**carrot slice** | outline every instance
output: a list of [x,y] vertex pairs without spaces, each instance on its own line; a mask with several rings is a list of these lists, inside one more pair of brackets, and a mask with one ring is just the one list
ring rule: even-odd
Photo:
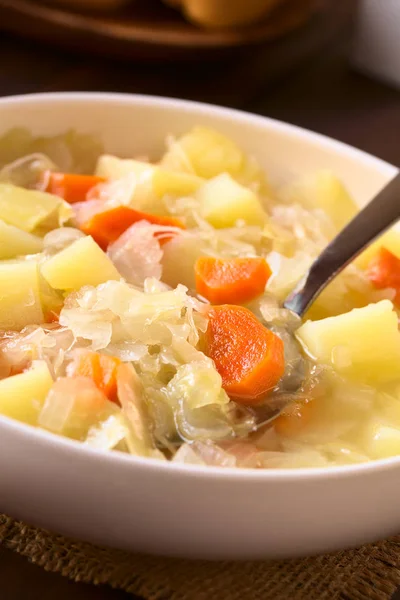
[[214,304],[242,304],[250,301],[263,293],[268,280],[272,273],[264,258],[234,258],[220,259],[212,257],[202,256],[195,263],[196,286],[197,292]]
[[88,351],[81,354],[72,371],[72,376],[81,376],[91,378],[101,392],[103,392],[108,399],[112,401],[117,401],[117,369],[121,365],[121,361],[116,357],[105,355],[95,352]]
[[240,403],[249,405],[259,403],[266,394],[276,386],[284,371],[284,346],[281,339],[261,324],[251,311],[244,307],[229,305],[214,306],[210,311],[208,328],[205,335],[205,352],[214,362],[217,370],[222,377],[223,387],[230,397]]
[[400,305],[400,259],[384,247],[381,247],[376,255],[369,263],[366,272],[368,278],[376,289],[395,288],[396,294],[394,301],[397,305]]
[[[176,227],[181,229],[185,229],[183,223],[178,219],[170,217],[158,216],[141,212],[126,206],[119,206],[96,214],[81,226],[81,230],[88,235],[91,235],[93,238],[102,249],[107,249],[108,245],[117,239],[133,224],[140,221],[145,220],[152,224],[170,227]],[[165,243],[169,238],[162,237],[162,242]]]
[[63,173],[51,172],[47,172],[44,177],[45,177],[48,183],[47,184],[46,191],[55,195],[59,196],[69,203],[72,204],[86,200],[87,193],[94,187],[100,183],[104,183],[105,179],[94,175],[84,175]]

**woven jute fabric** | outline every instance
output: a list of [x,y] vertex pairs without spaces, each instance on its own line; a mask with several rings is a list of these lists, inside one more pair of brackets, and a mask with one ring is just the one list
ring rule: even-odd
[[47,570],[59,573],[76,581],[98,584],[106,584],[140,596],[147,600],[389,600],[400,583],[400,536],[354,550],[310,558],[284,561],[240,562],[215,562],[180,560],[145,556],[96,546],[76,541],[29,526],[0,514],[0,544],[24,556]]

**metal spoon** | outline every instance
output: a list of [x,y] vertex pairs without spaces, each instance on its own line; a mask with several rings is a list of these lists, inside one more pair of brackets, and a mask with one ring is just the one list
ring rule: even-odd
[[400,219],[400,172],[378,194],[363,210],[359,212],[347,226],[339,233],[314,262],[293,291],[284,302],[283,306],[301,317],[309,307],[333,278],[337,276],[349,263],[388,228]]

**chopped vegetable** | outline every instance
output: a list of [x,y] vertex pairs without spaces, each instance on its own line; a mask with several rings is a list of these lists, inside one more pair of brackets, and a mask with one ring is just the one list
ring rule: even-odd
[[128,429],[126,421],[121,411],[120,413],[112,414],[106,419],[97,424],[91,426],[88,431],[84,444],[90,447],[105,451],[115,449],[126,440]]
[[249,302],[263,293],[271,272],[267,263],[264,258],[242,258],[220,259],[202,256],[196,262],[195,267],[197,292],[214,304],[240,304]]
[[[172,287],[176,287],[179,283],[186,286],[191,290],[195,290],[196,286],[194,266],[198,258],[207,248],[206,244],[196,235],[176,235],[169,240],[163,245],[161,262],[162,266],[162,280]],[[179,262],[179,269],[175,268]]]
[[361,442],[365,451],[371,458],[380,459],[400,454],[400,427],[393,427],[381,422],[379,419],[372,418],[364,428]]
[[140,221],[129,227],[115,242],[108,245],[107,254],[121,275],[127,282],[142,288],[147,278],[153,278],[160,279],[162,271],[161,261],[163,253],[160,246],[160,242],[163,241],[163,235],[170,235],[171,231],[167,228],[151,225],[146,221]]
[[15,226],[6,224],[3,220],[0,220],[0,259],[10,259],[25,255],[38,253],[42,250],[43,242],[40,237],[22,230]]
[[391,302],[386,299],[377,303],[366,306],[335,317],[328,318],[313,322],[308,321],[298,329],[297,336],[309,354],[319,362],[330,365],[337,371],[350,377],[376,383],[394,380],[399,377],[400,345],[400,334],[398,330],[398,319]]
[[28,325],[34,324],[38,325],[44,321],[41,299],[39,277],[38,260],[20,260],[0,261],[0,328],[4,330],[19,330]]
[[290,184],[282,190],[281,197],[288,203],[299,203],[309,209],[319,209],[324,211],[332,220],[338,231],[343,228],[357,213],[357,206],[349,194],[342,182],[332,173],[326,170],[322,170],[314,174],[302,178],[296,182]]
[[[165,205],[163,200],[165,196],[182,197],[192,195],[204,181],[200,178],[192,174],[171,171],[149,163],[128,159],[120,159],[107,155],[102,155],[99,160],[96,171],[96,175],[116,182],[119,187],[118,194],[121,200],[121,204],[129,205],[136,209],[159,214],[165,214]],[[111,192],[110,197],[115,194],[115,188],[111,182],[108,186]],[[107,186],[103,192],[107,196]]]
[[27,232],[31,232],[37,227],[46,225],[49,230],[53,228],[65,224],[72,216],[72,211],[69,205],[56,196],[47,193],[34,190],[29,190],[9,184],[0,183],[0,213],[1,219],[7,223]]
[[79,376],[74,378],[62,377],[58,378],[49,391],[37,421],[40,426],[53,432],[83,441],[86,437],[90,428],[104,421],[119,410],[114,403],[109,402],[105,396],[90,378]]
[[170,148],[163,158],[161,162],[163,166],[175,168],[181,170],[185,168],[192,169],[194,173],[202,177],[209,179],[223,172],[234,174],[239,172],[243,166],[245,158],[241,150],[233,141],[222,134],[210,128],[204,127],[195,127],[179,139],[171,143]]
[[[81,225],[82,231],[88,235],[91,235],[101,248],[107,249],[108,245],[116,240],[133,224],[144,220],[150,223],[168,227],[184,229],[184,226],[180,220],[175,218],[152,215],[138,211],[126,206],[119,206],[94,215],[85,223]],[[164,235],[163,242],[169,239]]]
[[77,356],[75,361],[73,362],[69,371],[70,376],[87,377],[93,380],[99,390],[110,400],[116,402],[117,400],[117,370],[121,363],[119,359],[115,357],[90,351],[81,351]]
[[181,137],[170,142],[168,151],[161,160],[161,165],[169,169],[180,172],[194,173],[199,176],[208,179],[212,178],[222,173],[228,173],[240,183],[257,187],[259,191],[263,192],[268,190],[265,174],[258,164],[251,157],[247,157],[234,141],[214,129],[202,126],[197,126]]
[[104,180],[117,180],[129,174],[133,174],[139,177],[145,173],[152,170],[152,164],[130,159],[121,159],[111,155],[105,154],[99,157],[96,168],[96,176],[101,178]]
[[20,374],[14,375],[0,381],[0,413],[7,416],[29,424],[36,425],[39,413],[47,395],[54,383],[46,362],[41,360],[33,361],[31,368]]
[[394,300],[395,304],[400,304],[400,259],[384,247],[382,247],[370,261],[367,268],[367,277],[377,289],[390,288],[394,289],[396,294]]
[[371,261],[379,252],[382,247],[386,248],[388,250],[398,258],[400,258],[400,232],[397,226],[395,226],[387,231],[365,249],[354,261],[357,266],[361,269],[366,269]]
[[243,404],[255,404],[261,401],[278,383],[284,372],[284,346],[280,338],[264,327],[248,309],[238,306],[223,305],[212,308],[209,315],[210,319],[205,338],[205,352],[214,362],[216,367],[222,378],[224,388],[230,397]]
[[41,270],[42,275],[53,288],[61,290],[77,290],[86,285],[96,285],[111,280],[116,280],[120,279],[120,275],[108,257],[89,235],[74,242],[69,246],[53,256],[42,265]]
[[118,396],[129,425],[131,435],[127,440],[129,451],[133,454],[145,456],[151,456],[155,449],[150,432],[150,426],[149,417],[144,398],[144,392],[143,387],[133,367],[124,364],[118,367],[117,374],[117,382]]
[[92,175],[85,175],[51,172],[44,173],[44,179],[47,184],[45,191],[60,197],[70,204],[85,201],[89,191],[97,185],[104,182],[104,178]]
[[266,214],[256,194],[247,188],[236,182],[230,175],[223,173],[211,179],[202,185],[197,192],[196,197],[200,203],[201,214],[210,224],[217,228],[234,227],[239,220],[251,225],[263,225],[266,220]]

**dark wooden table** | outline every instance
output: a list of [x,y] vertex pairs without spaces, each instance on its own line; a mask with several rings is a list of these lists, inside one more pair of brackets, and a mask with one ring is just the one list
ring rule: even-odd
[[[372,153],[392,163],[400,165],[400,146],[397,133],[400,129],[400,92],[355,72],[349,66],[351,28],[349,19],[340,30],[333,24],[324,32],[313,33],[315,43],[317,35],[327,37],[317,56],[310,57],[312,47],[304,49],[301,62],[294,71],[287,70],[288,53],[277,45],[275,54],[269,57],[260,53],[237,60],[237,67],[218,65],[199,65],[190,70],[177,66],[165,68],[156,65],[138,66],[70,54],[65,51],[53,50],[0,33],[0,95],[62,90],[84,90],[137,92],[200,99],[237,107],[297,124],[336,138]],[[64,600],[121,600],[128,597],[126,593],[73,583],[55,574],[47,573],[10,552],[0,548],[0,562],[1,598],[9,600]],[[338,10],[349,11],[353,0],[346,0]],[[285,65],[284,75],[279,77],[280,65]],[[240,79],[245,76],[250,78],[246,83]]]

